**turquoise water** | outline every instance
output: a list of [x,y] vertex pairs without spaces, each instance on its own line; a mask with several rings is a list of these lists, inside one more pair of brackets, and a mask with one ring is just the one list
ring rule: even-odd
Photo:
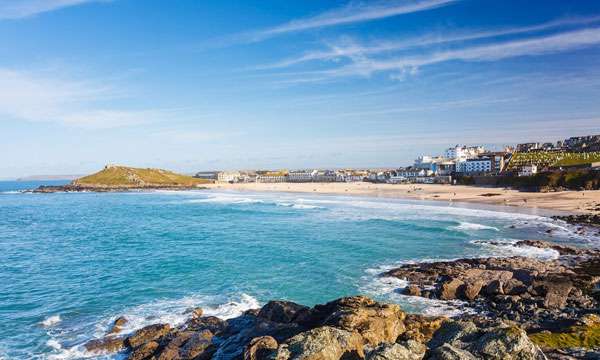
[[[0,359],[65,359],[89,357],[80,347],[83,342],[102,335],[116,316],[125,315],[131,320],[127,331],[158,321],[177,323],[185,319],[185,310],[195,306],[202,306],[207,313],[227,318],[274,298],[291,300],[310,305],[346,295],[362,293],[384,300],[398,302],[410,311],[454,313],[452,304],[419,300],[399,295],[401,281],[376,277],[379,272],[401,262],[489,255],[525,255],[551,258],[556,255],[551,251],[515,248],[510,244],[517,239],[546,239],[565,242],[588,243],[595,240],[575,234],[572,228],[534,213],[501,212],[496,208],[472,208],[444,203],[304,194],[200,191],[190,192],[22,194],[14,191],[39,184],[0,182],[0,326]],[[500,245],[489,245],[488,240],[500,240]]]

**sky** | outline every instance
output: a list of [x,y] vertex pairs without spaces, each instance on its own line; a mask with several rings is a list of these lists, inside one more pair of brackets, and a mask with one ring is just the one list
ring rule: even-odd
[[420,154],[437,154],[454,144],[481,145],[496,148],[521,142],[555,140],[600,132],[600,0],[403,0],[372,1],[238,0],[225,1],[163,0],[0,0],[0,178],[13,178],[37,174],[83,174],[97,171],[107,163],[143,167],[157,167],[189,173],[204,170],[351,167],[392,167],[408,165]]

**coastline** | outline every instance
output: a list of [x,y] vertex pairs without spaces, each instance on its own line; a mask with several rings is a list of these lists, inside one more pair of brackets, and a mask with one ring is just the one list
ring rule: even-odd
[[209,189],[266,192],[286,192],[374,197],[470,203],[487,205],[506,206],[513,208],[541,209],[554,211],[564,214],[600,214],[600,190],[582,191],[568,191],[541,193],[537,192],[523,192],[516,190],[501,188],[467,186],[459,185],[423,184],[380,184],[361,182],[355,183],[237,183],[233,184],[223,183],[208,184],[204,186]]

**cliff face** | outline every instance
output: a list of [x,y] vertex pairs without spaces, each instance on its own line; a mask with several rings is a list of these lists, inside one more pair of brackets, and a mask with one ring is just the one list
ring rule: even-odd
[[94,174],[77,179],[72,182],[70,186],[86,188],[146,188],[169,187],[192,187],[203,184],[209,183],[210,181],[191,177],[160,169],[147,169],[118,166],[107,166],[102,170]]

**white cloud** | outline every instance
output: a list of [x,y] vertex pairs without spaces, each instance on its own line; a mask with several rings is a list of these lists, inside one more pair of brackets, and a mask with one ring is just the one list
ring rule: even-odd
[[363,76],[367,77],[378,72],[401,72],[406,73],[407,69],[414,71],[420,67],[450,61],[493,61],[522,56],[534,56],[558,53],[596,46],[600,45],[600,28],[591,28],[580,30],[568,31],[557,34],[524,39],[514,40],[485,45],[473,46],[450,50],[434,52],[425,55],[388,58],[382,59],[370,58],[362,54],[348,57],[352,63],[335,68],[326,70],[307,72],[299,74],[303,82],[309,82],[313,80],[317,82],[333,78],[353,76]]
[[565,18],[529,26],[481,31],[470,30],[465,32],[451,33],[441,31],[412,38],[400,40],[380,40],[368,45],[364,45],[350,38],[344,37],[335,42],[326,42],[327,50],[309,51],[297,57],[286,59],[275,63],[257,67],[257,69],[283,68],[311,61],[330,61],[342,58],[363,55],[371,55],[389,52],[395,52],[419,48],[424,48],[433,45],[488,39],[504,36],[532,33],[569,26],[578,26],[600,22],[600,16],[587,17]]
[[291,21],[281,25],[266,29],[246,34],[251,41],[258,41],[283,34],[326,27],[363,22],[427,10],[447,5],[458,0],[412,0],[396,1],[384,1],[352,3],[344,7],[325,12],[315,16]]
[[73,80],[0,68],[0,114],[13,119],[34,122],[49,122],[58,123],[63,125],[90,128],[107,128],[133,125],[155,121],[169,115],[169,110],[141,110],[119,109],[104,105],[107,101],[126,98],[126,93],[115,85],[108,84],[104,82],[89,80]]
[[85,3],[103,1],[109,1],[107,0],[0,0],[0,19],[15,19],[24,18],[66,7],[84,4]]

